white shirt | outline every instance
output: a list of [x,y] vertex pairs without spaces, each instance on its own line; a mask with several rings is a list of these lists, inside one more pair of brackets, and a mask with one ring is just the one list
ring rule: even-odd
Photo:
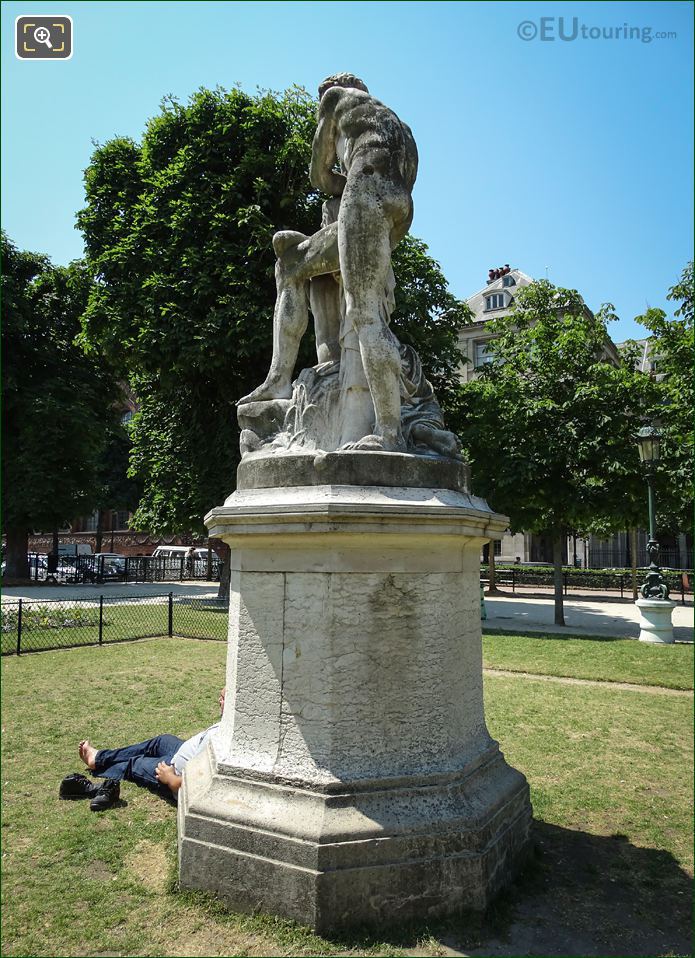
[[171,762],[177,775],[182,775],[183,770],[187,763],[203,749],[208,739],[209,735],[219,727],[220,722],[214,724],[207,729],[194,735],[183,743],[172,758]]

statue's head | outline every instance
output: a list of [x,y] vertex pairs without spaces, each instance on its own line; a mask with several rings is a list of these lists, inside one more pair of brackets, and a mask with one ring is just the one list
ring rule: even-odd
[[360,79],[354,75],[347,73],[340,73],[328,77],[321,83],[318,90],[321,99],[326,91],[335,86],[357,89],[367,93],[369,92],[365,83]]

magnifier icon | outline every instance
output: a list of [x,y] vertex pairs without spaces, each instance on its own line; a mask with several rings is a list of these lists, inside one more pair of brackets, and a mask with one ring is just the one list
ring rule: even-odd
[[50,41],[50,31],[45,26],[39,26],[34,31],[34,39],[36,42],[43,43],[50,49],[52,49],[52,45]]

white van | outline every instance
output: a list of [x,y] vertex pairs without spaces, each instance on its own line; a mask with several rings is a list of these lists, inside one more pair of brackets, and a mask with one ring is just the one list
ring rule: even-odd
[[[153,558],[178,558],[185,557],[189,554],[190,547],[186,546],[158,546],[153,553]],[[195,548],[194,555],[196,562],[203,561],[207,561],[209,549],[204,548]]]
[[72,543],[68,543],[64,544],[58,544],[58,556],[75,556],[92,555],[92,548],[90,544],[86,543],[80,543],[76,544]]

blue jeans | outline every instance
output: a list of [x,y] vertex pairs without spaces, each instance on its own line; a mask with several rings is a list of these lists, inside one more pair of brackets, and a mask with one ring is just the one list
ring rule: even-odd
[[155,776],[156,766],[162,761],[171,764],[171,760],[184,741],[173,735],[164,734],[137,744],[116,749],[104,749],[97,751],[93,775],[118,781],[124,780],[133,782],[139,786],[147,788],[170,800],[174,797],[169,787],[160,783]]

